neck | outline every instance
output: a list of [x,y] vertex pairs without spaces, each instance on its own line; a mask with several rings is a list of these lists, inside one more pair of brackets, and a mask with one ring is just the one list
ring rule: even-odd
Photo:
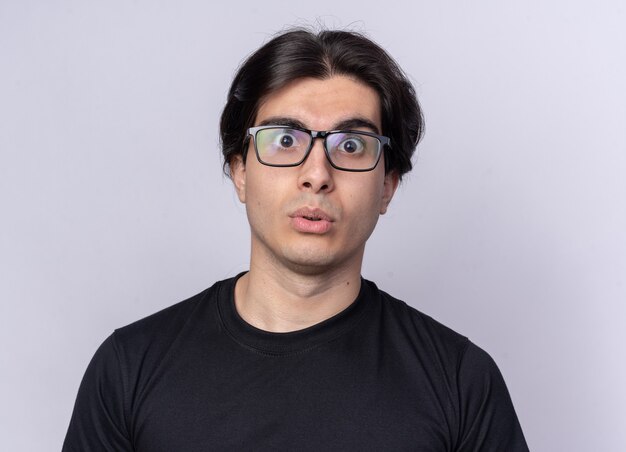
[[360,265],[356,268],[340,268],[314,274],[305,273],[276,266],[256,265],[255,259],[251,259],[250,271],[238,280],[235,290],[235,305],[240,316],[248,323],[262,330],[272,332],[289,332],[304,329],[321,322],[337,314],[347,308],[357,298],[360,288]]

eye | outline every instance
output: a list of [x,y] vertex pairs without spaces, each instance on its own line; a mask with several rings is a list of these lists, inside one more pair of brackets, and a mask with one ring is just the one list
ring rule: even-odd
[[277,134],[274,140],[274,144],[277,146],[284,148],[289,148],[295,145],[296,143],[296,137],[295,137],[290,133],[285,131],[279,134]]
[[269,159],[271,155],[285,155],[298,154],[307,150],[309,135],[305,132],[299,130],[286,127],[269,127],[264,129],[260,129],[257,133],[255,142],[257,151],[261,154],[264,159]]
[[363,152],[365,145],[360,137],[354,136],[350,136],[342,140],[337,147],[337,149],[348,154],[353,154]]

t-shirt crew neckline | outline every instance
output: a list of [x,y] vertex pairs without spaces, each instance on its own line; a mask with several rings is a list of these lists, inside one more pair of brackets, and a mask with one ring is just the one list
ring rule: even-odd
[[236,309],[234,299],[234,289],[237,281],[246,271],[227,281],[225,285],[221,287],[217,297],[218,315],[225,330],[237,343],[253,351],[270,355],[287,355],[305,352],[330,341],[340,336],[355,327],[364,316],[372,309],[374,288],[370,287],[371,283],[362,278],[359,293],[355,301],[342,311],[331,317],[319,323],[305,329],[283,333],[268,332],[255,327],[246,322],[239,314]]

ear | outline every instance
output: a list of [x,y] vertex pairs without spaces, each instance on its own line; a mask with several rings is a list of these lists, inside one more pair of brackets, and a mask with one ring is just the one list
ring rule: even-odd
[[245,164],[243,160],[243,156],[241,154],[234,156],[230,164],[230,175],[236,190],[240,202],[245,204],[246,200],[246,169]]
[[380,210],[380,215],[385,214],[390,203],[394,195],[399,183],[399,177],[396,171],[391,171],[384,175],[384,182]]

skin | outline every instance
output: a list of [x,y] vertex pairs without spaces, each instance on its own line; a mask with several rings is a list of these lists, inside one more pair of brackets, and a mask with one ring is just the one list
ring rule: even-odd
[[[240,157],[231,164],[231,174],[239,200],[245,204],[251,231],[251,250],[250,271],[238,280],[235,290],[235,305],[240,316],[248,323],[264,331],[285,332],[299,330],[316,324],[342,311],[354,301],[360,289],[360,277],[365,244],[375,227],[379,216],[385,213],[398,185],[398,176],[392,172],[385,174],[383,156],[374,170],[361,173],[346,172],[334,169],[325,156],[322,140],[316,140],[307,160],[298,167],[279,168],[262,165],[256,157],[251,139],[245,164]],[[335,130],[344,121],[357,120],[371,123],[375,127],[357,127],[362,130],[381,133],[380,99],[375,90],[355,79],[345,76],[335,76],[322,80],[310,78],[299,79],[268,95],[261,104],[254,125],[272,123],[274,118],[288,118],[312,130]],[[321,234],[303,232],[293,225],[293,213],[302,207],[322,209],[332,220],[329,230]]]

